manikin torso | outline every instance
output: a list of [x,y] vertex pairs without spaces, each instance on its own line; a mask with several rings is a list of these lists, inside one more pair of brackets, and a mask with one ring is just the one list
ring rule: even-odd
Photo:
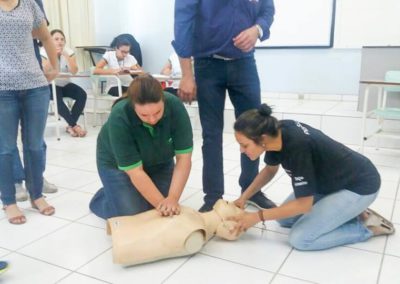
[[182,206],[180,214],[169,217],[163,217],[154,209],[137,215],[129,216],[116,217],[108,219],[108,233],[111,233],[113,246],[113,257],[114,263],[126,265],[131,265],[155,261],[162,259],[192,254],[198,252],[202,247],[211,237],[215,235],[228,240],[234,240],[239,238],[228,231],[233,228],[234,222],[230,221],[226,221],[226,217],[235,216],[243,211],[236,207],[233,203],[229,203],[220,199],[214,206],[212,211],[205,213],[200,213],[191,208]]

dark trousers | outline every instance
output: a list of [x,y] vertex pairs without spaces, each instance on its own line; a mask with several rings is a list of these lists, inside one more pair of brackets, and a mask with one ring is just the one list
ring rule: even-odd
[[[214,202],[224,194],[224,187],[223,164],[222,138],[224,122],[224,110],[226,90],[234,107],[235,117],[249,109],[258,108],[261,102],[260,95],[260,83],[254,57],[248,57],[228,61],[211,58],[200,58],[195,59],[194,68],[197,87],[197,97],[202,128],[203,144],[202,148],[203,158],[203,190],[206,195],[204,199],[206,203]],[[252,161],[245,155],[241,153],[241,174],[239,180],[242,191],[246,189],[258,173],[259,160]]]
[[[134,215],[154,208],[139,192],[132,183],[129,177],[125,172],[118,169],[104,168],[98,168],[99,175],[103,185],[103,187],[95,194],[90,203],[90,210],[96,215],[101,218],[106,219],[113,217],[120,216]],[[157,166],[145,170],[153,182],[164,197],[167,197],[172,178],[174,164],[173,161],[169,163]]]
[[[79,86],[73,83],[69,83],[63,87],[56,86],[57,98],[57,104],[59,115],[65,119],[69,126],[73,127],[76,125],[80,115],[82,114],[87,100],[87,95],[85,91]],[[66,97],[71,98],[75,101],[71,110],[70,110],[62,98]],[[53,95],[51,92],[51,99],[53,99]]]
[[[119,97],[118,87],[111,87],[108,92],[108,94],[115,97]],[[128,88],[129,87],[123,86],[121,86],[122,90],[122,94],[123,93],[127,92]]]

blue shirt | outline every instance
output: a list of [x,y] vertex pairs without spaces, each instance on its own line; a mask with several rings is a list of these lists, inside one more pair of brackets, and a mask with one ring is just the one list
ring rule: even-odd
[[175,0],[175,23],[174,27],[175,39],[172,44],[177,54],[182,58],[195,57],[206,57],[216,54],[226,57],[233,58],[239,58],[251,55],[255,50],[245,53],[233,45],[233,38],[246,29],[258,24],[262,28],[263,32],[262,40],[269,38],[270,32],[269,30],[272,23],[275,10],[273,0]]

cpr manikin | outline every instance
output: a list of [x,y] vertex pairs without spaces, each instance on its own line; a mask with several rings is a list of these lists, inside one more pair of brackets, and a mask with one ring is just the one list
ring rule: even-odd
[[108,219],[107,228],[107,232],[112,235],[113,253],[113,259],[114,263],[125,265],[131,265],[155,261],[162,259],[175,257],[193,254],[199,251],[202,247],[212,236],[216,235],[224,239],[231,240],[236,240],[239,236],[235,236],[229,232],[234,226],[234,221],[226,221],[226,218],[244,212],[233,204],[220,199],[214,206],[212,211],[204,213],[200,213],[189,207],[181,206],[181,214],[170,217],[163,217],[154,209],[137,215],[129,216],[116,217]]

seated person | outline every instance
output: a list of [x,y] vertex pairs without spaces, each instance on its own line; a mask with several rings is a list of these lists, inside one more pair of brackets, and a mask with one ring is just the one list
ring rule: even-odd
[[[173,77],[181,77],[182,73],[180,64],[178,56],[175,52],[173,52],[168,59],[167,63],[165,65],[161,71],[161,74]],[[179,88],[180,80],[169,80],[171,81],[167,81],[164,90],[177,96],[177,93]]]
[[[118,38],[115,44],[115,50],[105,52],[102,59],[97,63],[93,74],[98,75],[129,75],[120,77],[122,85],[122,91],[124,94],[127,90],[132,80],[130,74],[135,73],[140,74],[143,69],[139,66],[135,57],[130,54],[130,50],[131,46],[129,41],[124,38]],[[108,80],[107,85],[110,86],[108,90],[108,94],[118,97],[119,95],[115,80]],[[109,68],[105,69],[106,65]]]
[[[73,137],[86,137],[87,131],[77,124],[77,122],[85,107],[87,96],[86,92],[79,86],[71,82],[67,79],[57,79],[56,81],[57,103],[58,111],[61,117],[63,117],[68,124],[66,131]],[[60,72],[67,73],[76,74],[78,70],[76,59],[73,51],[65,46],[66,42],[64,33],[60,30],[55,29],[50,32],[56,47],[58,57],[60,66],[59,65]],[[51,66],[44,48],[41,49],[41,54],[43,61],[44,70],[48,70]],[[70,111],[63,99],[66,97],[71,98],[75,101]]]
[[117,217],[108,219],[107,228],[107,232],[112,234],[113,252],[113,257],[114,263],[126,265],[131,265],[143,263],[169,258],[193,254],[199,251],[202,247],[212,236],[216,235],[224,239],[231,240],[236,240],[239,236],[229,232],[236,226],[234,222],[225,220],[228,218],[244,212],[233,204],[220,199],[215,204],[212,211],[201,213],[189,207],[182,206],[180,214],[169,217],[162,217],[156,209],[150,210],[137,215]]

